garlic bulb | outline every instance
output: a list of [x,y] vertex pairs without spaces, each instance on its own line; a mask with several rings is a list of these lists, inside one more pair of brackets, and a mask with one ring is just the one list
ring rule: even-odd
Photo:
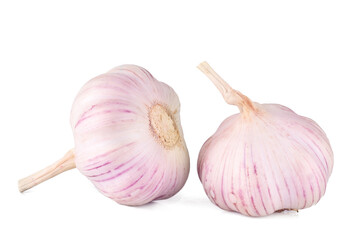
[[23,191],[61,172],[75,167],[92,182],[101,193],[121,204],[130,205],[141,205],[157,199],[169,198],[178,192],[186,182],[189,171],[189,154],[184,140],[179,116],[180,108],[179,99],[171,87],[157,80],[144,68],[133,65],[122,65],[87,82],[79,92],[73,104],[71,115],[71,123],[76,147],[57,163],[19,182],[20,191]]
[[219,90],[228,104],[236,105],[240,109],[240,113],[230,116],[221,124],[216,132],[204,144],[199,154],[198,163],[198,174],[207,195],[212,202],[221,208],[226,210],[235,211],[248,216],[266,216],[276,211],[308,208],[318,202],[325,192],[327,182],[333,167],[333,154],[328,140],[322,129],[311,119],[298,115],[288,108],[277,104],[261,104],[253,102],[238,91],[232,89],[205,61],[197,67],[209,77]]

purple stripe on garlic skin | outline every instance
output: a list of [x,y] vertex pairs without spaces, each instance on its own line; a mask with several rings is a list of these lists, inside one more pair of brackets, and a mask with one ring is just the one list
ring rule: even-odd
[[199,67],[214,83],[228,103],[239,107],[240,113],[229,117],[221,124],[213,136],[207,140],[200,151],[198,161],[198,174],[207,195],[213,203],[225,210],[234,211],[250,216],[265,216],[281,210],[290,209],[296,210],[310,207],[318,202],[325,192],[328,179],[331,174],[333,166],[333,153],[328,140],[322,129],[311,119],[298,115],[288,108],[277,104],[260,104],[252,102],[244,95],[234,90],[222,79],[215,72],[207,63],[202,63]]
[[165,84],[156,80],[149,72],[141,67],[133,65],[122,65],[94,78],[86,83],[79,92],[72,106],[70,121],[74,137],[75,147],[63,159],[49,167],[24,179],[20,180],[19,185],[20,191],[24,191],[64,171],[75,167],[92,182],[101,193],[119,203],[127,205],[142,205],[157,199],[169,198],[178,192],[186,182],[189,171],[189,154],[184,140],[179,116],[180,110],[180,105],[178,97],[172,88]]

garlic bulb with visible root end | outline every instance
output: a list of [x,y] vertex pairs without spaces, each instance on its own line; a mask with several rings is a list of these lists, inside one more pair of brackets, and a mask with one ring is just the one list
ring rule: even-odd
[[231,88],[205,61],[197,67],[208,76],[220,91],[227,103],[238,106],[241,113],[230,116],[222,123],[214,135],[205,142],[199,154],[198,163],[198,174],[207,195],[212,202],[221,208],[226,210],[235,211],[248,216],[265,216],[281,210],[296,210],[310,207],[318,202],[325,192],[327,182],[333,167],[333,154],[328,140],[322,129],[311,119],[298,115],[288,108],[277,104],[257,104],[239,92]]
[[71,113],[71,126],[74,134],[75,146],[62,160],[35,174],[19,181],[19,188],[21,192],[34,186],[41,182],[62,172],[75,167],[92,182],[101,193],[121,204],[130,205],[141,205],[157,199],[169,198],[178,192],[186,182],[189,171],[189,154],[184,140],[179,116],[180,106],[179,100],[173,89],[167,85],[158,81],[145,69],[134,65],[122,65],[87,82],[79,92],[74,102]]

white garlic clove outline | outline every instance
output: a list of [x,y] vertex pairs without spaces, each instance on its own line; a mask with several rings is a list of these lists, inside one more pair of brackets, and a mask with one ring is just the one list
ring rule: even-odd
[[203,62],[197,67],[211,79],[223,96],[227,103],[239,107],[240,113],[231,116],[224,120],[215,133],[205,142],[200,151],[198,161],[198,174],[207,195],[212,202],[224,210],[235,211],[248,216],[264,216],[269,215],[277,211],[307,208],[317,203],[324,194],[328,180],[332,172],[333,164],[333,153],[328,139],[322,129],[311,119],[298,115],[288,108],[277,104],[261,104],[253,102],[247,97],[229,86],[207,63]]
[[142,205],[157,199],[166,199],[177,193],[184,185],[188,177],[190,165],[188,151],[184,139],[180,119],[180,103],[177,95],[172,88],[162,82],[158,81],[144,68],[134,65],[122,65],[94,78],[86,83],[79,92],[72,107],[70,120],[76,146],[66,154],[62,159],[50,166],[30,176],[19,181],[19,190],[22,192],[60,173],[75,167],[92,182],[99,191],[106,196],[121,204],[134,206]]

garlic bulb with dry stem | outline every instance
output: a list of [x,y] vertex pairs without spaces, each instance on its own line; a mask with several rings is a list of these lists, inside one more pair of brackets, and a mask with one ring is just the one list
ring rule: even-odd
[[280,210],[293,209],[297,210],[310,207],[318,202],[325,192],[328,179],[331,174],[333,166],[333,153],[328,140],[322,129],[311,119],[298,115],[288,108],[277,104],[261,104],[253,102],[247,97],[230,87],[205,61],[197,67],[209,77],[222,94],[226,102],[236,106],[240,109],[240,113],[230,116],[223,122],[215,133],[204,144],[199,154],[198,163],[198,174],[207,195],[211,201],[222,209],[234,211],[250,216],[264,216]]
[[62,172],[76,167],[80,172],[88,178],[101,193],[119,203],[127,205],[141,205],[157,199],[169,198],[178,192],[186,182],[189,171],[189,154],[184,140],[179,116],[180,108],[179,100],[173,89],[167,85],[156,80],[148,71],[141,67],[133,65],[122,65],[87,82],[79,92],[74,102],[71,113],[71,126],[74,134],[75,148],[67,153],[63,159],[43,170],[19,181],[19,188],[21,192],[34,186]]

